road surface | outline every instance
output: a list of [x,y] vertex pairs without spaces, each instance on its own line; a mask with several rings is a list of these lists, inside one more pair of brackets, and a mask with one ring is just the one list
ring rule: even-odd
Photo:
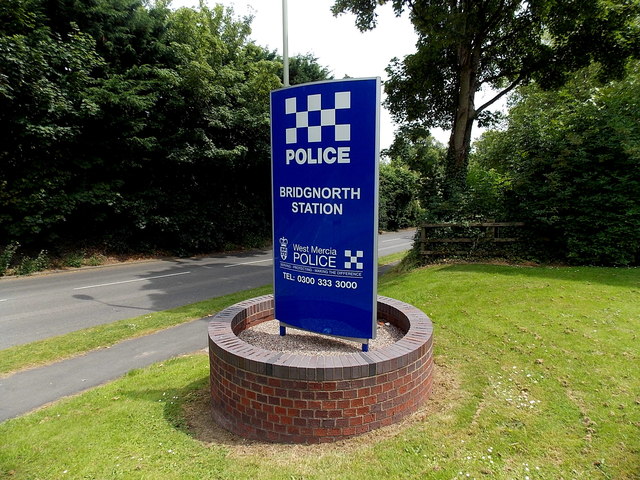
[[[26,277],[0,278],[0,350],[77,330],[176,307],[231,293],[272,283],[272,257],[270,249],[249,253],[182,259],[167,259],[86,269]],[[379,256],[410,249],[415,232],[407,230],[380,235],[378,240]]]

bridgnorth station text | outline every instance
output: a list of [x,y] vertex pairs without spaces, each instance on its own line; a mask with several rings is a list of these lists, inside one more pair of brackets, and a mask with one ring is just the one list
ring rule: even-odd
[[[278,189],[280,198],[286,198],[310,200],[361,200],[361,195],[360,188],[346,187],[310,187],[288,186],[282,186]],[[344,204],[335,202],[319,202],[293,201],[291,204],[291,213],[311,214],[342,215]]]

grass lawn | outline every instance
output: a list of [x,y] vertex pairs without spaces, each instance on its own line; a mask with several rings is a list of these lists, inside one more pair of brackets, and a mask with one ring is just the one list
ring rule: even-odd
[[451,265],[430,267],[405,274],[382,276],[379,293],[416,305],[431,317],[435,326],[436,379],[433,394],[422,410],[401,424],[337,444],[314,446],[285,446],[245,442],[212,425],[207,413],[208,360],[204,355],[186,356],[134,372],[116,381],[25,416],[0,424],[0,478],[23,479],[115,479],[360,479],[364,478],[431,479],[640,479],[640,269],[564,268],[517,267],[490,265]]

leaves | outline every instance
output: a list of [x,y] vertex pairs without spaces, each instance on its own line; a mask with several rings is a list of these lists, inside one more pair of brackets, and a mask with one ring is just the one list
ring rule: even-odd
[[483,165],[495,168],[511,179],[505,191],[510,215],[515,219],[527,221],[534,232],[534,238],[546,237],[552,241],[544,247],[564,259],[581,264],[630,265],[640,261],[640,211],[637,200],[640,196],[640,129],[638,119],[640,93],[636,63],[631,62],[625,80],[601,84],[599,68],[593,67],[582,71],[564,88],[556,92],[545,92],[533,85],[521,90],[519,100],[511,109],[506,129],[487,134],[478,145],[478,159]]
[[[281,66],[278,57],[249,41],[250,18],[236,18],[232,10],[221,6],[169,10],[164,1],[150,5],[140,0],[106,0],[98,2],[20,0],[0,5],[0,128],[11,141],[0,144],[0,245],[15,239],[31,250],[68,243],[106,244],[115,248],[161,248],[188,251],[217,249],[270,236],[269,136],[269,91],[281,86],[278,76]],[[329,73],[308,56],[294,59],[301,77],[318,79]]]
[[[557,88],[564,84],[572,73],[594,62],[604,65],[600,72],[602,79],[621,78],[627,59],[640,56],[640,3],[636,0],[579,0],[560,2],[549,0],[489,0],[469,1],[392,0],[392,5],[397,14],[407,9],[418,36],[417,51],[401,59],[393,59],[387,70],[390,79],[385,83],[386,103],[396,122],[407,125],[420,125],[426,128],[438,127],[452,130],[446,166],[447,183],[444,196],[451,198],[464,193],[472,128],[482,112],[498,98],[517,86],[535,81],[544,88]],[[376,7],[390,0],[335,0],[333,8],[335,14],[349,12],[356,15],[356,25],[362,30],[374,28]],[[476,104],[475,95],[483,88],[493,90],[495,97],[482,105]]]

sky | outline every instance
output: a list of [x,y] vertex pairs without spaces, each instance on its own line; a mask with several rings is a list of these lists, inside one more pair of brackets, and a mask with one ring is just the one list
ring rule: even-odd
[[[407,15],[396,17],[390,4],[377,7],[378,23],[375,29],[362,33],[355,27],[355,15],[345,14],[335,18],[330,10],[334,0],[288,0],[289,50],[290,56],[310,53],[317,57],[319,64],[328,68],[337,80],[348,76],[354,78],[381,77],[383,81],[387,78],[385,70],[393,57],[402,58],[406,55],[414,52],[417,37]],[[208,0],[208,4],[213,5],[217,3],[232,7],[236,15],[241,16],[249,14],[253,15],[251,39],[257,44],[282,53],[283,49],[282,20],[282,0]],[[391,144],[396,127],[387,111],[383,108],[381,112],[380,141],[381,148],[386,148]],[[173,0],[171,7],[196,7],[198,0]],[[431,133],[440,141],[446,145],[449,133],[438,130]]]

